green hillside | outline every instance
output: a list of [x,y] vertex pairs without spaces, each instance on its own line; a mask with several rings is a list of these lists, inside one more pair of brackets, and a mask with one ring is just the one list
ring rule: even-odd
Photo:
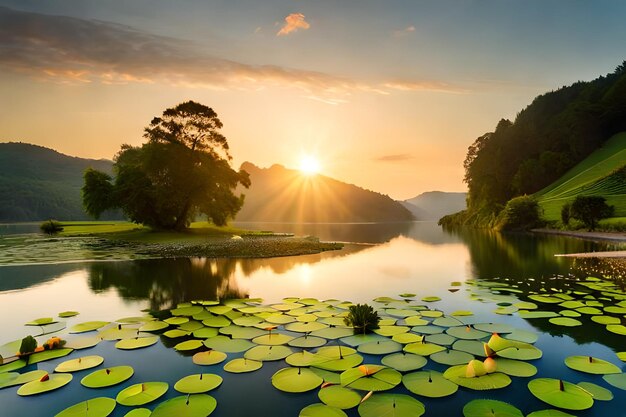
[[559,220],[561,207],[566,203],[572,201],[577,195],[597,195],[605,197],[608,204],[615,206],[615,217],[626,217],[626,131],[612,137],[603,145],[549,186],[535,194],[544,212],[544,217],[548,220]]

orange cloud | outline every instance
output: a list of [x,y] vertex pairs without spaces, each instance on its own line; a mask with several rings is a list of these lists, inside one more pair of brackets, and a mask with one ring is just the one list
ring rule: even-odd
[[305,30],[310,28],[310,24],[305,21],[305,16],[300,13],[293,13],[285,17],[285,22],[281,28],[276,35],[279,36],[283,36],[301,29]]
[[407,27],[400,30],[395,30],[393,33],[395,37],[403,37],[408,35],[416,31],[416,29],[414,25],[411,25]]
[[460,94],[468,92],[467,90],[441,82],[435,81],[417,81],[396,80],[383,83],[383,87],[388,89],[408,92],[423,91],[443,92]]

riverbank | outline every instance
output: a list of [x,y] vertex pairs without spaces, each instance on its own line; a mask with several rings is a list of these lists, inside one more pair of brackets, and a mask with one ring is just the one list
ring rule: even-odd
[[620,243],[622,242],[626,243],[626,233],[622,232],[601,232],[579,231],[573,231],[549,229],[540,228],[540,229],[531,229],[531,233],[544,234],[559,235],[595,241],[607,241]]

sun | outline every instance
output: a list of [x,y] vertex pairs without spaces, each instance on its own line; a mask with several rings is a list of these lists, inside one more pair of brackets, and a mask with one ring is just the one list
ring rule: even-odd
[[321,166],[318,159],[315,157],[310,155],[306,155],[301,158],[300,163],[299,170],[305,175],[310,176],[319,173]]

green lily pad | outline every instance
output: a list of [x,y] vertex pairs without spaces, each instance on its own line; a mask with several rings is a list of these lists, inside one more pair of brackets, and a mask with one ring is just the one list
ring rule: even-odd
[[570,368],[582,372],[596,374],[616,374],[621,373],[621,369],[615,365],[607,361],[589,356],[570,356],[565,359],[565,365]]
[[378,334],[382,336],[391,337],[395,335],[404,333],[409,332],[410,328],[405,326],[387,325],[381,325],[379,322],[379,328],[374,330],[374,333]]
[[114,346],[118,349],[125,350],[130,350],[144,348],[156,344],[158,340],[158,336],[149,336],[147,337],[141,337],[130,339],[123,339],[117,342]]
[[622,362],[626,362],[626,352],[617,352],[616,355]]
[[66,311],[58,313],[58,317],[62,318],[66,318],[73,317],[79,315],[79,312],[75,311]]
[[46,350],[32,354],[28,358],[28,364],[30,365],[41,362],[62,357],[69,355],[74,350],[69,348],[62,348],[58,349]]
[[615,387],[624,390],[626,390],[626,373],[621,373],[619,374],[612,374],[604,375],[603,378],[606,382]]
[[440,301],[441,299],[440,297],[436,296],[426,296],[421,299],[421,301],[428,302],[433,302]]
[[420,310],[420,313],[423,317],[434,318],[442,317],[443,316],[443,312],[442,311],[434,310]]
[[258,328],[252,327],[245,327],[234,325],[230,325],[219,329],[219,333],[229,336],[234,339],[246,339],[250,340],[268,333]]
[[565,317],[581,317],[582,315],[582,314],[576,311],[572,310],[562,310],[558,313],[562,316]]
[[96,330],[110,324],[110,322],[100,321],[88,321],[90,322],[85,322],[75,325],[70,328],[70,333],[81,333]]
[[318,356],[306,350],[302,350],[301,352],[297,352],[292,354],[285,358],[285,361],[290,365],[296,367],[307,367],[311,365],[318,357]]
[[0,365],[0,373],[5,373],[14,371],[25,367],[28,363],[26,359],[19,359]]
[[334,358],[318,353],[316,357],[311,364],[311,366],[330,371],[344,371],[353,367],[357,366],[361,364],[363,360],[362,356],[358,354],[347,354],[342,357],[338,357]]
[[196,394],[194,395],[174,397],[159,404],[150,415],[150,417],[175,417],[179,416],[192,417],[207,417],[217,408],[217,401],[212,396],[205,394]]
[[512,405],[502,401],[481,399],[477,399],[471,401],[464,406],[463,411],[464,417],[524,417],[521,411]]
[[362,417],[378,417],[383,416],[406,417],[419,417],[425,413],[425,407],[421,402],[410,396],[402,394],[378,394],[372,396],[366,401],[360,404],[358,408],[359,415]]
[[256,345],[248,340],[242,339],[231,339],[225,336],[220,335],[204,340],[203,344],[208,348],[228,353],[237,353],[246,351]]
[[235,325],[247,327],[248,326],[255,326],[264,321],[259,317],[255,316],[240,316],[242,317],[238,317],[232,318],[233,322]]
[[512,332],[503,336],[505,338],[508,340],[520,341],[521,342],[530,343],[530,344],[534,343],[539,339],[536,333],[530,331],[519,329],[514,329]]
[[[192,333],[194,338],[201,339],[206,339],[217,336],[218,332],[218,328],[203,327],[201,328],[196,330]],[[219,330],[223,329],[224,328],[220,328]]]
[[429,322],[419,316],[411,316],[413,317],[408,317],[404,319],[404,323],[408,326],[424,326],[429,324]]
[[191,351],[199,349],[204,346],[203,342],[199,340],[189,340],[179,343],[178,344],[174,346],[174,349],[178,351]]
[[162,321],[154,320],[156,321],[151,321],[146,323],[139,328],[140,333],[141,332],[157,332],[169,327],[169,324]]
[[416,311],[411,309],[391,309],[385,309],[385,313],[389,315],[394,317],[405,318],[413,316],[417,316],[420,314]]
[[429,334],[437,334],[442,333],[445,329],[443,328],[431,325],[424,325],[422,326],[415,326],[410,330],[413,332],[426,335]]
[[290,340],[287,344],[292,347],[307,348],[312,348],[324,346],[328,342],[324,338],[306,335]]
[[438,344],[436,345],[449,346],[451,345],[458,339],[453,336],[443,333],[439,334],[427,335],[424,337],[424,341],[431,343]]
[[405,345],[403,349],[405,352],[412,353],[423,356],[428,356],[434,353],[440,352],[446,350],[446,348],[442,346],[430,343],[424,342],[416,342],[418,343],[413,343]]
[[354,348],[338,345],[336,346],[328,346],[322,347],[317,350],[317,355],[322,356],[326,358],[333,359],[339,359],[344,357],[350,355],[356,354],[357,352]]
[[282,345],[286,344],[295,337],[278,333],[271,333],[265,335],[254,338],[251,342],[262,345],[271,345],[273,346],[278,345]]
[[189,336],[190,333],[186,331],[178,329],[173,329],[167,331],[163,333],[163,337],[164,336],[171,339]]
[[602,315],[602,310],[599,309],[595,307],[580,307],[582,308],[578,308],[575,310],[582,314],[593,315]]
[[39,380],[49,373],[43,370],[35,370],[21,374],[19,373],[8,372],[4,373],[0,373],[0,389],[18,385],[22,385],[32,381]]
[[472,377],[467,377],[467,365],[459,365],[448,368],[442,376],[458,385],[471,389],[478,390],[487,390],[504,388],[511,383],[510,377],[504,373],[498,372]]
[[324,404],[320,403],[316,403],[308,406],[302,409],[299,414],[299,417],[348,417],[341,409]]
[[403,345],[399,343],[390,340],[384,341],[379,341],[361,344],[359,345],[357,350],[361,353],[376,355],[383,355],[401,351],[403,349]]
[[357,406],[361,401],[361,395],[357,392],[351,389],[336,385],[333,385],[324,387],[319,391],[318,396],[319,398],[324,404],[341,409],[349,409]]
[[117,394],[116,400],[119,404],[127,406],[138,406],[146,404],[156,400],[167,392],[169,385],[165,382],[146,382],[132,385],[124,389]]
[[72,375],[67,373],[60,373],[58,374],[48,374],[46,379],[43,377],[38,380],[31,381],[23,385],[17,390],[17,394],[21,396],[28,396],[51,391],[62,387],[69,383],[72,379]]
[[466,364],[475,357],[469,353],[461,351],[453,350],[447,350],[445,351],[438,352],[430,355],[429,358],[435,362],[438,363],[450,366]]
[[591,317],[591,320],[597,323],[605,325],[612,325],[619,324],[622,322],[619,318],[611,316],[600,315],[596,315]]
[[622,325],[614,324],[616,325],[608,325],[606,326],[606,330],[619,335],[626,335],[626,326]]
[[534,294],[528,296],[528,298],[532,299],[534,301],[551,304],[559,304],[564,301],[561,298],[549,296]]
[[415,334],[416,333],[403,333],[392,336],[392,340],[394,341],[402,344],[406,344],[420,342],[424,340],[424,336]]
[[116,401],[110,398],[104,397],[99,397],[78,403],[65,409],[56,415],[55,417],[106,417],[112,413],[116,406]]
[[394,369],[378,365],[362,365],[356,368],[352,368],[345,371],[340,375],[341,384],[342,386],[365,391],[382,391],[391,389],[398,385],[402,379],[402,375]]
[[77,350],[84,349],[96,346],[101,340],[99,336],[95,335],[90,335],[88,336],[75,336],[67,339],[64,347],[73,349]]
[[417,370],[421,368],[426,365],[427,359],[422,356],[404,352],[399,353],[394,353],[386,356],[382,358],[381,363],[384,365],[397,370],[401,372],[407,372]]
[[88,388],[101,388],[113,386],[128,380],[135,373],[132,367],[123,365],[97,370],[84,377],[81,381],[82,385]]
[[212,365],[220,363],[224,361],[227,357],[226,353],[214,350],[199,352],[193,355],[192,360],[194,364],[207,366],[208,365]]
[[164,322],[169,324],[172,325],[178,325],[189,322],[190,318],[186,317],[173,316],[163,320]]
[[261,346],[256,346],[252,348],[245,352],[244,356],[246,359],[250,359],[260,361],[272,361],[281,360],[292,354],[293,350],[288,347],[282,345],[274,346],[263,345]]
[[294,393],[299,393],[309,391],[317,388],[323,383],[323,379],[307,368],[291,368],[284,368],[278,371],[273,375],[271,380],[274,387],[282,391]]
[[497,371],[504,373],[510,376],[521,377],[529,377],[534,376],[537,372],[537,368],[533,365],[529,363],[522,361],[510,359],[502,358],[495,358],[496,366]]
[[207,327],[210,327],[219,328],[228,326],[232,324],[230,320],[227,317],[223,316],[212,316],[208,318],[207,318],[202,321],[202,324]]
[[499,323],[479,323],[473,325],[473,328],[490,334],[493,333],[497,333],[501,334],[504,333],[512,333],[515,329],[511,326],[507,324]]
[[340,327],[330,327],[311,332],[310,336],[320,337],[321,338],[333,340],[344,338],[349,336],[353,334],[352,328]]
[[545,410],[541,410],[530,413],[527,417],[577,417],[559,410],[551,409],[547,409]]
[[177,391],[186,394],[197,394],[207,392],[220,386],[223,380],[221,376],[207,373],[205,374],[193,374],[182,378],[175,383],[174,388]]
[[329,327],[329,325],[323,323],[317,322],[295,322],[286,325],[284,330],[300,333],[308,333],[318,331]]
[[414,394],[432,398],[436,398],[448,396],[454,394],[458,389],[458,385],[455,383],[448,380],[439,372],[426,370],[426,371],[415,372],[407,374],[402,377],[402,382],[405,387]]
[[558,317],[559,315],[558,313],[551,311],[537,311],[519,310],[518,313],[519,317],[526,319],[532,319],[547,318]]
[[149,417],[151,416],[152,410],[151,410],[147,408],[135,408],[124,415],[124,417]]
[[574,327],[582,325],[582,324],[583,323],[578,320],[572,318],[566,317],[556,317],[554,318],[550,318],[549,321],[551,324],[567,327]]
[[455,350],[466,352],[478,357],[486,357],[484,346],[483,342],[472,340],[459,340],[453,344],[452,347]]
[[609,390],[605,388],[595,384],[588,382],[583,381],[576,384],[591,394],[594,400],[605,401],[611,401],[614,397],[613,393]]
[[476,340],[485,338],[490,336],[490,333],[473,328],[469,326],[461,326],[457,327],[452,327],[446,330],[447,334],[459,339],[468,340]]
[[40,326],[50,324],[57,323],[57,321],[50,317],[45,317],[47,318],[39,318],[26,323],[24,324],[27,326]]
[[225,364],[223,369],[228,372],[233,373],[243,373],[255,371],[262,367],[262,363],[263,362],[244,358],[238,358],[232,360]]
[[592,407],[594,400],[590,393],[578,386],[569,382],[550,378],[538,378],[528,382],[528,388],[534,396],[550,405],[561,408],[571,410],[584,410]]
[[341,341],[346,344],[353,347],[358,346],[362,344],[367,343],[379,341],[387,341],[387,338],[376,334],[355,334],[355,335],[347,337],[342,338]]
[[103,363],[104,359],[103,357],[96,355],[92,355],[65,361],[60,364],[55,368],[55,372],[75,372],[84,370],[96,367]]

